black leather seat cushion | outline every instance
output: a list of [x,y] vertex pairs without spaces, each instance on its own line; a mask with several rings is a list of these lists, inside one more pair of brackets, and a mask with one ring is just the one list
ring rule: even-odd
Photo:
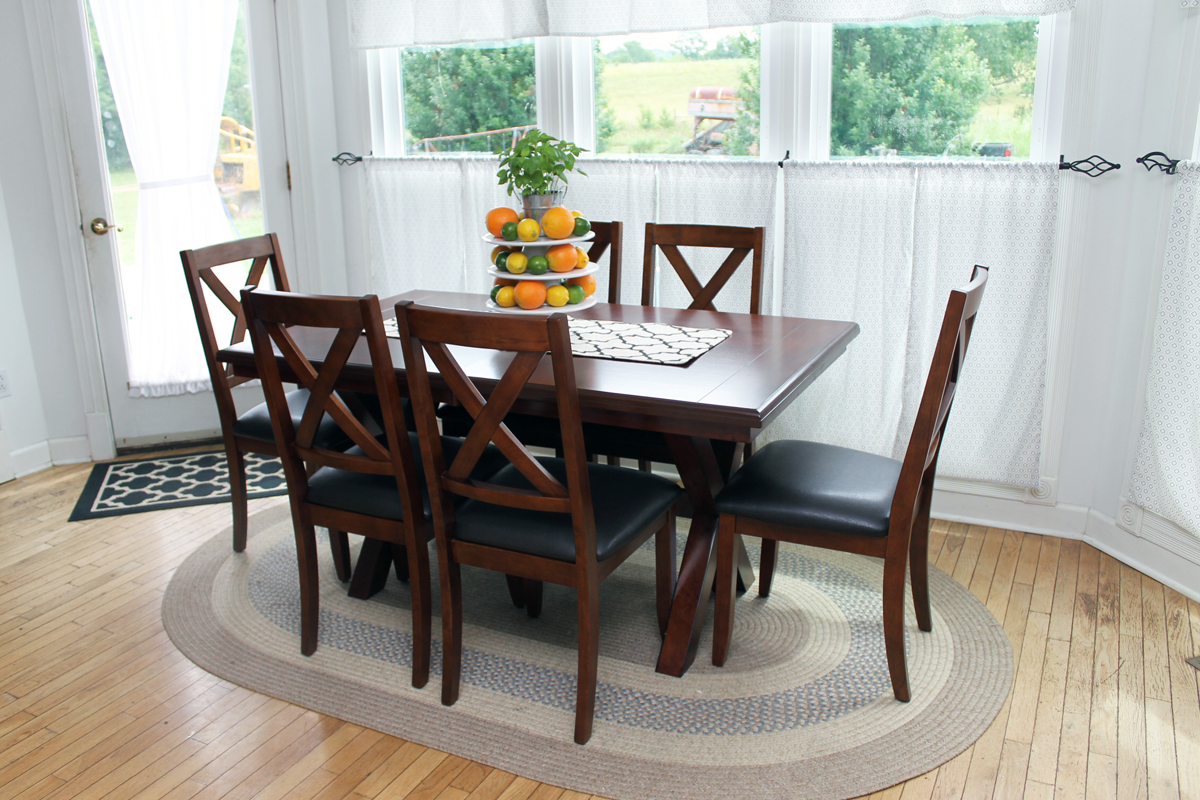
[[[235,435],[266,442],[275,441],[267,404],[262,402],[239,417],[232,427]],[[332,418],[326,413],[320,423],[314,439],[314,445],[323,449],[341,450],[350,444],[350,440]],[[301,420],[310,395],[308,389],[299,389],[286,394],[287,402],[294,424],[298,426]]]
[[[665,438],[661,433],[617,426],[584,422],[582,426],[586,450],[589,454],[622,457],[673,464],[673,457]],[[560,450],[562,446],[561,430],[558,418],[515,413],[509,413],[505,418],[505,423],[517,438],[527,445]],[[463,407],[444,405],[438,411],[445,435],[466,436],[474,421]]]
[[[598,559],[605,560],[637,536],[675,503],[683,490],[674,483],[653,474],[599,464],[587,464],[594,511]],[[455,539],[570,562],[576,559],[571,515],[567,514],[524,510],[469,500],[456,511]],[[509,465],[494,476],[490,482],[509,487],[533,488],[514,466]],[[565,461],[555,458],[538,458],[539,462],[557,479],[566,484]]]
[[892,502],[901,468],[900,461],[855,450],[807,441],[782,440],[769,443],[732,476],[724,490],[715,498],[718,512],[789,526],[873,537],[887,536]]
[[[308,503],[394,520],[403,520],[403,507],[395,478],[389,475],[375,475],[324,467],[315,472],[309,479]],[[478,479],[487,479],[510,463],[496,447],[489,445],[471,475]],[[423,514],[426,519],[431,518],[431,506],[417,434],[410,431],[409,436],[416,462],[417,476],[422,496]],[[442,443],[446,464],[451,463],[461,447],[462,439],[442,436]],[[357,445],[345,452],[354,455],[362,455],[363,451]]]

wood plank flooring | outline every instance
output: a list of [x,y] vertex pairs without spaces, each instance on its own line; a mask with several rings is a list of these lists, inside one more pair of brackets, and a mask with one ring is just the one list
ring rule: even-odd
[[[227,798],[470,800],[587,800],[581,795],[375,732],[234,686],[192,665],[176,651],[160,626],[159,604],[172,572],[189,552],[230,521],[227,505],[206,506],[73,523],[66,522],[91,466],[82,465],[55,468],[0,486],[0,799],[69,798],[208,800]],[[1014,689],[996,720],[976,744],[940,768],[871,796],[880,800],[948,800],[952,798],[1176,798],[1200,798],[1200,674],[1184,660],[1200,652],[1200,605],[1081,542],[997,529],[937,522],[930,541],[933,561],[983,601],[1002,623],[1015,649]],[[251,510],[284,500],[253,501]]]

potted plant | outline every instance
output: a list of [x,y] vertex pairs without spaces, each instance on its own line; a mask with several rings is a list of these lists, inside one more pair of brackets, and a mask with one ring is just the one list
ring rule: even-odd
[[498,183],[507,186],[508,195],[520,195],[525,216],[541,222],[542,216],[547,209],[561,204],[567,182],[566,173],[574,171],[586,176],[584,171],[575,169],[576,156],[585,151],[573,143],[557,139],[535,128],[529,130],[521,139],[496,151],[500,158],[500,168],[497,173]]

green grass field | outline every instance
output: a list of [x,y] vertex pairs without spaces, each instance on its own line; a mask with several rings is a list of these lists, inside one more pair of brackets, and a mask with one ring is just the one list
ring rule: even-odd
[[[615,154],[643,153],[682,154],[683,144],[692,138],[693,119],[688,113],[688,96],[691,90],[700,86],[739,86],[741,72],[751,64],[750,59],[724,59],[707,61],[670,61],[639,63],[607,64],[602,73],[604,91],[620,125],[619,131],[609,140],[609,152]],[[651,125],[643,125],[643,117],[647,117]]]
[[968,136],[972,142],[1012,143],[1014,146],[1013,157],[1029,159],[1030,152],[1033,98],[1019,95],[1015,87],[982,104],[969,130]]
[[[125,229],[117,235],[120,261],[124,265],[133,265],[134,257],[139,193],[135,174],[131,169],[110,171],[110,182],[115,223]],[[256,203],[254,208],[250,209],[242,216],[234,216],[235,225],[239,237],[243,238],[261,235],[264,231],[264,225],[261,205]]]

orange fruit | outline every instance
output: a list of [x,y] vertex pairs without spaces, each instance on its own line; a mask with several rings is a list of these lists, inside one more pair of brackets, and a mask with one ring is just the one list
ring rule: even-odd
[[586,298],[591,296],[596,292],[597,284],[594,274],[567,279],[567,284],[580,286],[584,291]]
[[538,308],[545,303],[547,294],[545,284],[541,281],[534,281],[526,280],[518,283],[514,290],[514,298],[517,304],[523,309],[529,310]]
[[563,239],[572,235],[574,228],[574,218],[567,208],[560,206],[548,209],[544,214],[541,225],[545,236],[554,239]]
[[578,261],[578,255],[574,246],[569,244],[561,244],[550,247],[546,255],[550,265],[550,269],[555,272],[567,272],[576,268]]
[[501,278],[496,278],[494,282],[494,286],[506,286],[515,287],[519,281]]
[[587,267],[590,262],[587,252],[580,248],[576,247],[577,259],[576,268],[581,269]]
[[486,219],[486,226],[489,232],[496,237],[501,237],[502,226],[508,222],[516,223],[518,219],[516,211],[507,207],[497,207],[488,212]]

